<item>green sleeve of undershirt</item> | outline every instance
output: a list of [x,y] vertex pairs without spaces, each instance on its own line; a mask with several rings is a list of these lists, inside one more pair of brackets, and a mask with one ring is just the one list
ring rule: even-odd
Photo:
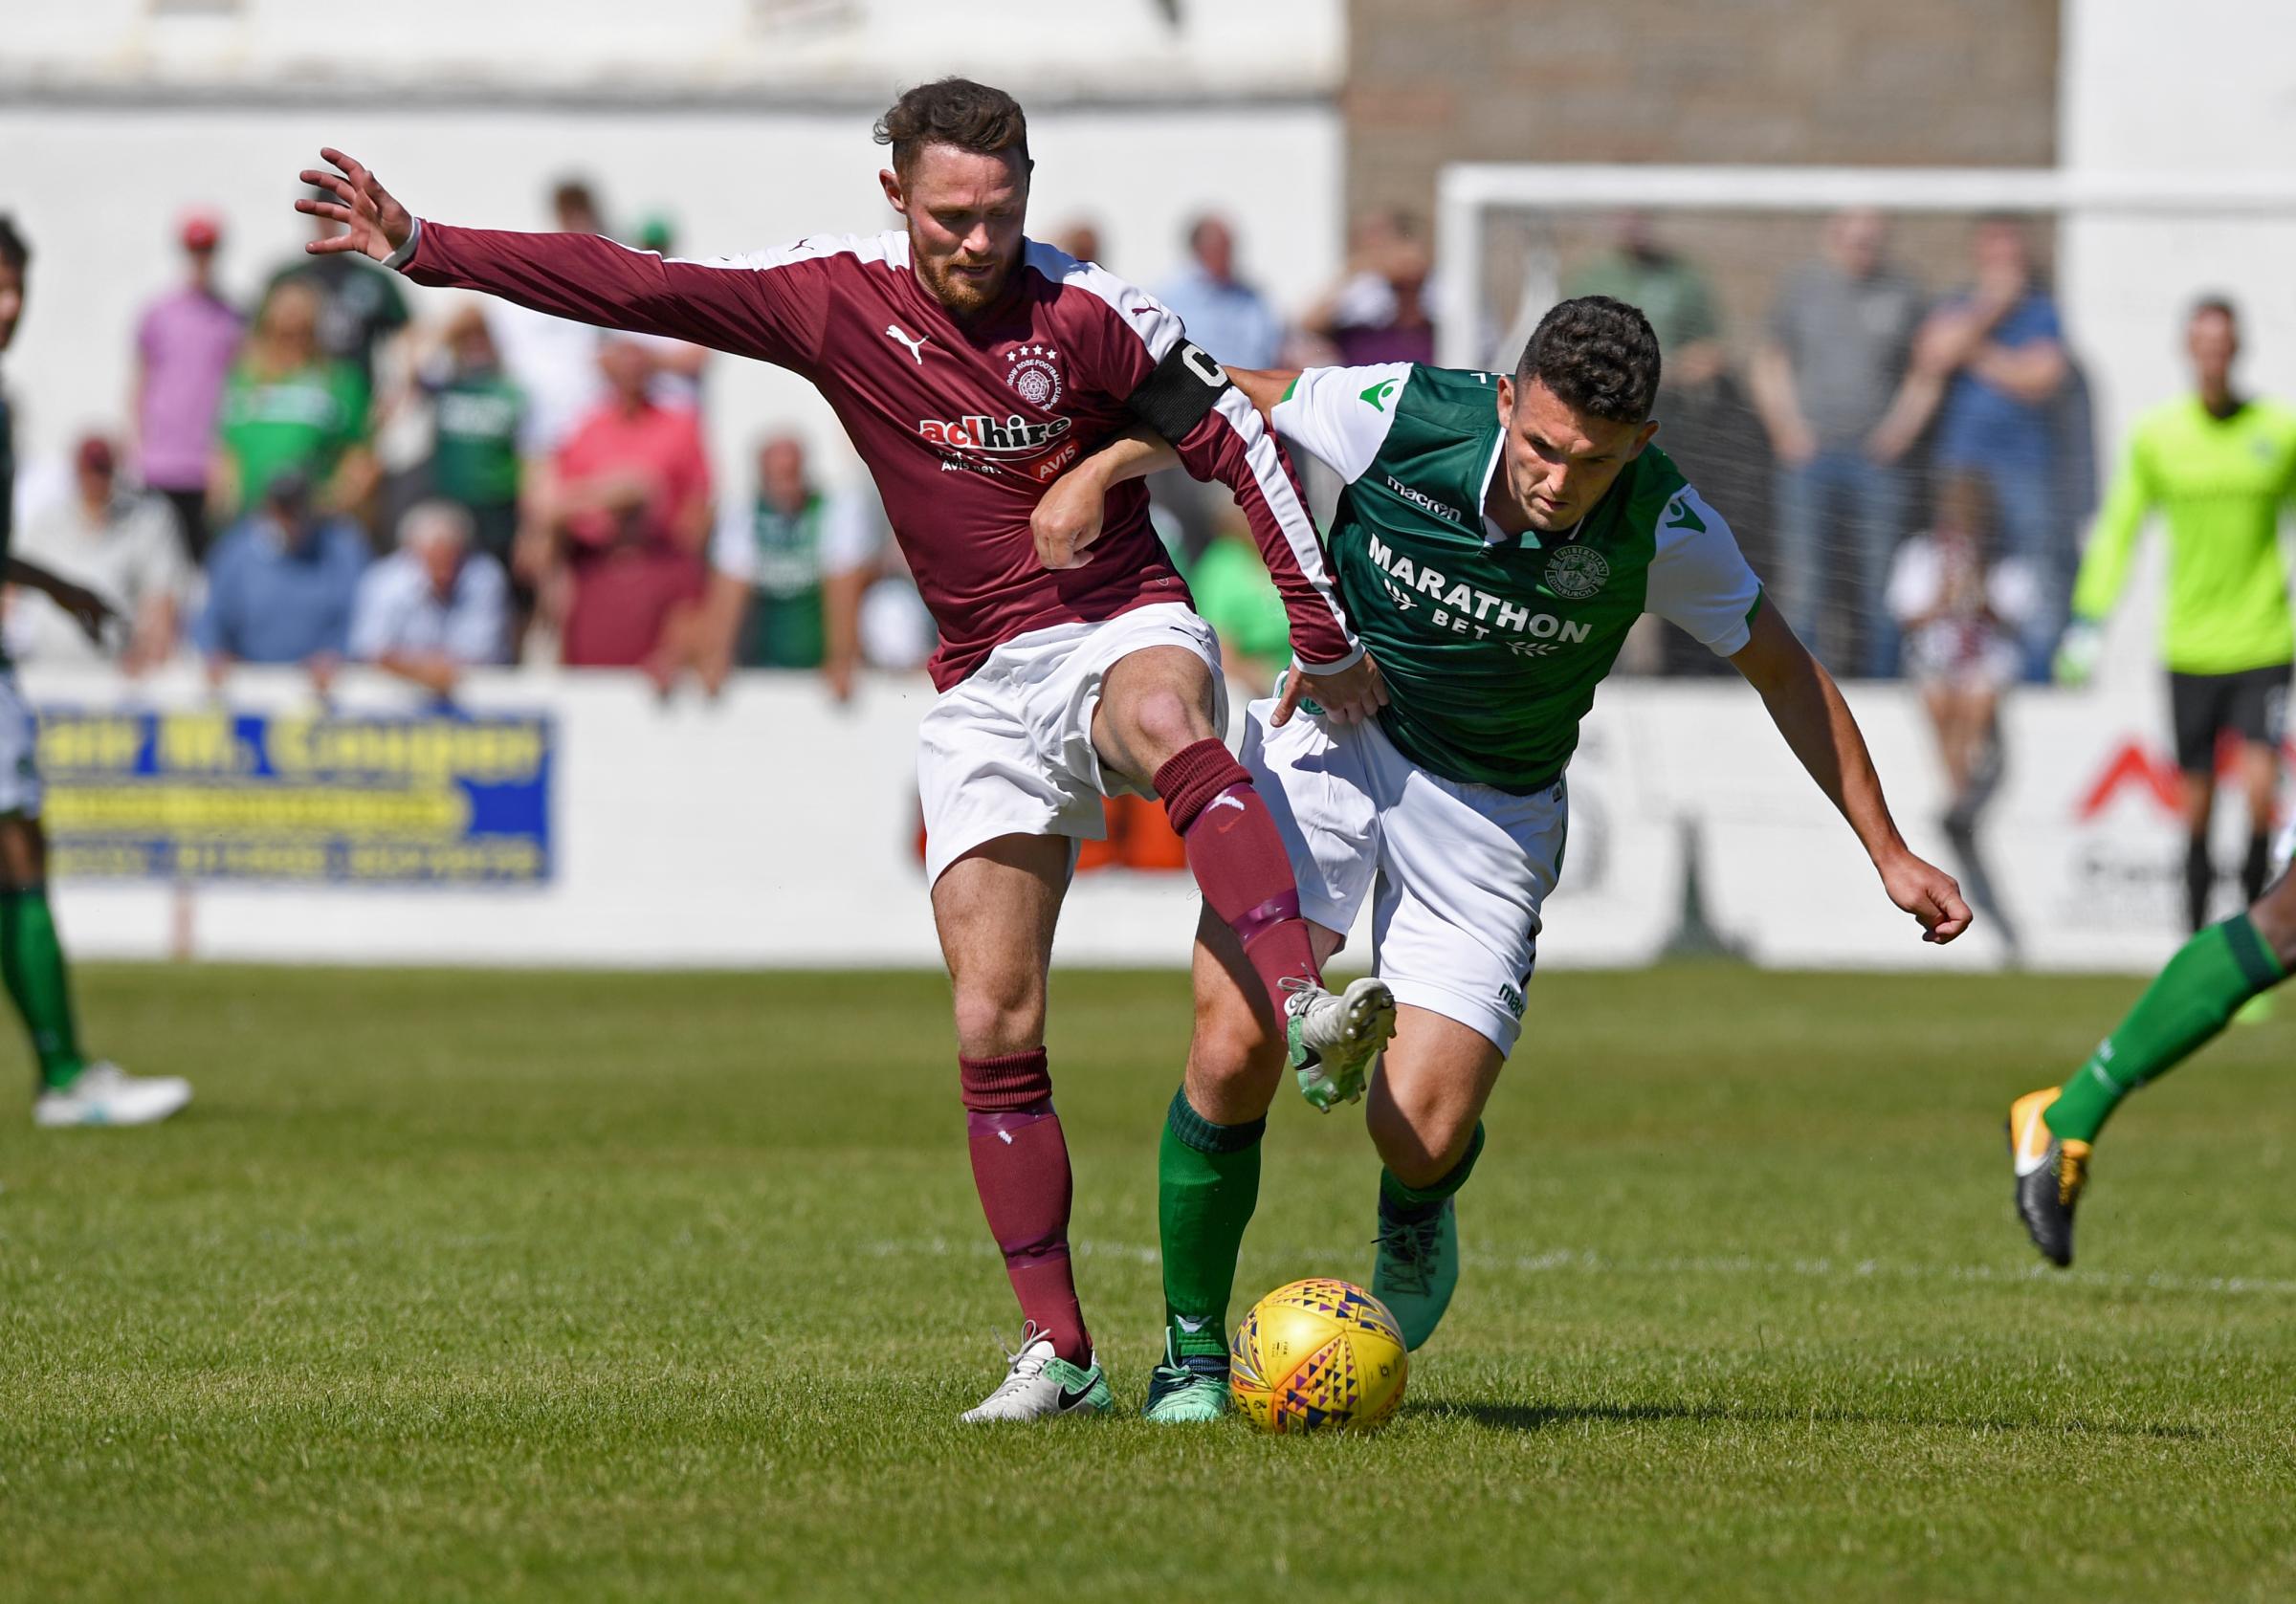
[[2111,614],[2127,581],[2138,537],[2156,497],[2144,463],[2141,437],[2131,441],[2096,518],[2075,585],[2071,610],[2078,618],[2099,622]]

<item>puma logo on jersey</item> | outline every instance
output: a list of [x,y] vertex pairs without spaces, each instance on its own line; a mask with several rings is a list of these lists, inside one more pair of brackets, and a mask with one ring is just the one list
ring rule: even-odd
[[918,366],[922,366],[922,347],[926,341],[924,337],[911,337],[896,324],[889,323],[884,332],[886,336],[908,348]]

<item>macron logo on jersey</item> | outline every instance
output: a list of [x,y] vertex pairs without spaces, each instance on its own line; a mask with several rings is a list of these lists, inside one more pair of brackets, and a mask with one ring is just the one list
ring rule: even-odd
[[1463,515],[1457,510],[1422,492],[1405,485],[1390,474],[1383,476],[1387,486],[1393,493],[1435,516],[1456,524],[1464,524]]

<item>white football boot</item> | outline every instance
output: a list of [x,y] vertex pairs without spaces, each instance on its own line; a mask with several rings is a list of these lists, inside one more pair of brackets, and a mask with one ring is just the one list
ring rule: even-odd
[[959,1417],[961,1423],[986,1423],[1048,1419],[1067,1416],[1105,1415],[1113,1409],[1113,1395],[1095,1355],[1088,1369],[1058,1358],[1051,1343],[1032,1321],[1025,1326],[1019,1350],[1008,1353],[1008,1374],[985,1400]]
[[108,1061],[91,1061],[77,1078],[63,1088],[42,1089],[33,1103],[33,1121],[39,1128],[109,1127],[144,1125],[161,1121],[178,1112],[192,1099],[192,1088],[187,1081],[173,1077],[134,1077]]
[[1397,1006],[1389,986],[1375,976],[1354,980],[1336,996],[1320,985],[1286,979],[1285,1015],[1288,1055],[1302,1094],[1317,1110],[1327,1112],[1338,1104],[1358,1101],[1363,1094],[1371,1068],[1395,1031]]

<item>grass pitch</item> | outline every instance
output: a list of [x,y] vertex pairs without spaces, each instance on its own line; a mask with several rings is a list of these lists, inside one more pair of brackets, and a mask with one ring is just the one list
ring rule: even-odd
[[[967,1180],[941,983],[935,977],[467,975],[90,968],[81,986],[95,1043],[134,1068],[193,1075],[200,1098],[180,1122],[144,1132],[33,1133],[20,1090],[0,1101],[0,1599],[1032,1598],[2283,1598],[2296,1593],[2296,1024],[2241,1029],[2125,1110],[2104,1143],[2074,1273],[2042,1273],[2011,1216],[1999,1125],[2008,1099],[2075,1063],[2136,991],[2130,981],[1778,977],[1723,968],[1542,977],[1461,1219],[1468,1257],[1459,1297],[1391,1430],[1364,1439],[1283,1439],[1110,1421],[981,1433],[952,1420],[992,1384],[1017,1319]],[[1159,1334],[1153,1154],[1186,1030],[1181,977],[1064,973],[1054,987],[1053,1062],[1077,1172],[1080,1283],[1121,1402],[1136,1408]],[[1279,1104],[1241,1283],[1247,1295],[1308,1272],[1368,1277],[1374,1168],[1358,1120]]]

